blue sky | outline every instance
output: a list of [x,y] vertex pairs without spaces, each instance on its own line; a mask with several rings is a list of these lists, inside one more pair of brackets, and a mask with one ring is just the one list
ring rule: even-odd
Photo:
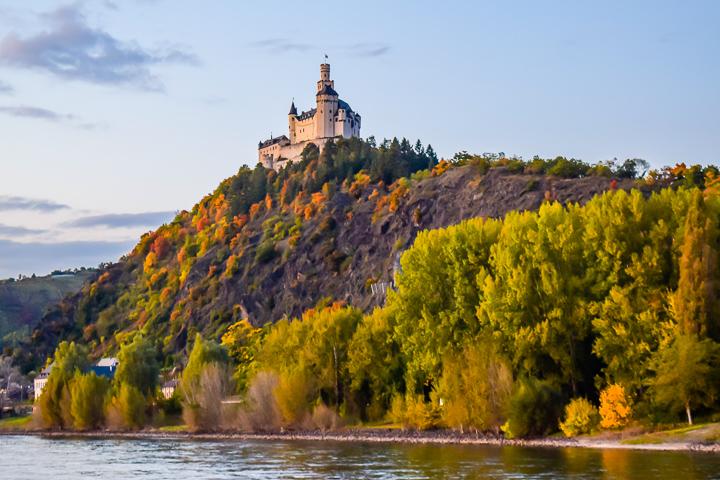
[[720,146],[720,31],[720,1],[493,2],[471,1],[355,2],[246,2],[171,0],[4,1],[0,12],[0,278],[114,261],[132,248],[139,235],[171,219],[176,211],[189,208],[244,164],[255,165],[258,141],[287,131],[286,115],[293,97],[300,110],[312,108],[320,64],[328,53],[337,91],[363,117],[362,136],[419,138],[446,158],[461,150],[477,153],[499,151],[524,157],[568,155],[592,163],[609,159],[644,158],[656,167],[677,163],[717,163]]

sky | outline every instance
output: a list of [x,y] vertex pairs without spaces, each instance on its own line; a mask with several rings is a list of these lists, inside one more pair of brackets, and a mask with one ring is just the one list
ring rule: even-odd
[[313,109],[320,64],[328,56],[337,92],[362,116],[362,137],[419,139],[445,158],[457,152],[503,152],[525,158],[567,156],[594,163],[611,159],[644,158],[655,168],[678,163],[718,164],[720,148],[720,1],[482,1],[244,2],[181,0],[4,0],[0,6],[0,279],[115,261],[133,248],[141,234],[172,220],[177,211],[190,208],[242,165],[256,165],[258,141],[287,133],[287,114],[293,97],[299,110]]

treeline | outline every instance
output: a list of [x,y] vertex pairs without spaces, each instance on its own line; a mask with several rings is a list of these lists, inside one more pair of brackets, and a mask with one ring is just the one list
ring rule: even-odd
[[[366,315],[353,308],[325,301],[299,318],[256,328],[246,320],[238,320],[225,330],[220,344],[197,337],[182,382],[184,417],[196,429],[236,428],[253,431],[280,428],[331,428],[346,422],[391,420],[415,428],[453,427],[518,436],[544,434],[561,428],[571,436],[598,428],[619,428],[631,422],[668,423],[699,413],[709,418],[716,415],[720,359],[720,304],[718,300],[720,181],[709,169],[700,188],[665,189],[646,198],[639,192],[610,191],[582,206],[547,201],[537,212],[510,213],[502,220],[476,218],[448,228],[423,232],[403,255],[396,291],[388,291],[387,306]],[[58,369],[59,350],[46,397],[72,408],[75,391],[83,391],[73,363]],[[119,369],[115,385],[106,387],[103,406],[121,411],[139,394],[151,394]],[[220,398],[237,392],[241,403],[220,404]],[[121,369],[125,350],[143,340],[138,337],[121,349]],[[40,399],[44,418],[54,411]]]
[[[654,423],[676,421],[679,411],[692,423],[692,411],[713,412],[716,406],[720,328],[718,294],[718,178],[710,171],[703,180],[706,189],[666,189],[645,199],[640,192],[609,192],[582,206],[546,202],[538,212],[511,213],[503,220],[475,219],[450,228],[423,232],[402,258],[402,273],[397,279],[397,291],[389,291],[386,307],[364,316],[351,308],[319,308],[294,321],[280,321],[258,337],[252,361],[240,361],[240,370],[274,371],[285,381],[296,383],[310,405],[317,400],[368,421],[389,417],[419,428],[442,426],[498,431],[502,424],[509,435],[541,434],[556,428],[563,415],[556,407],[571,399],[565,426],[571,432],[579,414],[587,419],[586,431],[601,417],[607,428],[622,426],[633,418]],[[599,401],[602,407],[598,415],[589,405]]]
[[[694,409],[710,415],[716,406],[720,328],[718,313],[718,180],[711,171],[703,181],[705,189],[666,189],[645,199],[640,192],[609,192],[582,206],[546,202],[538,212],[511,213],[503,220],[475,219],[450,228],[423,232],[402,258],[402,273],[397,279],[397,291],[389,291],[386,307],[364,316],[353,308],[319,307],[298,320],[278,322],[252,338],[248,360],[237,357],[242,378],[252,377],[249,371],[276,372],[282,381],[294,385],[306,408],[318,401],[354,418],[377,421],[387,417],[420,428],[443,426],[498,431],[502,425],[510,435],[540,434],[556,429],[564,417],[566,431],[590,430],[601,418],[606,429],[626,425],[632,418],[653,423],[677,421],[679,411],[691,422]],[[587,419],[583,428],[577,427],[577,416]],[[567,414],[557,409],[570,399]],[[600,412],[590,404],[601,403]]]

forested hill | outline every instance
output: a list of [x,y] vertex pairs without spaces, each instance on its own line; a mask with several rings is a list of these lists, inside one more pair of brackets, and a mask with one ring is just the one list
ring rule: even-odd
[[79,293],[68,298],[47,314],[21,349],[16,349],[15,356],[26,372],[44,363],[62,339],[87,343],[95,357],[114,352],[138,330],[153,341],[166,366],[183,362],[187,355],[188,340],[200,332],[207,338],[219,339],[230,325],[246,317],[256,326],[287,317],[297,317],[323,299],[341,301],[367,312],[384,303],[383,286],[392,282],[400,256],[420,231],[452,225],[474,217],[499,218],[514,210],[536,210],[545,202],[586,202],[604,190],[639,188],[645,196],[661,187],[702,182],[706,174],[698,167],[651,172],[648,181],[635,179],[646,164],[639,160],[590,166],[574,159],[530,160],[508,159],[501,155],[457,155],[450,161],[438,161],[430,147],[394,140],[379,145],[354,138],[327,145],[320,156],[315,148],[303,151],[303,160],[277,172],[260,167],[241,169],[188,212],[183,210],[172,223],[142,237],[133,252],[93,276]]
[[58,271],[51,275],[40,277],[23,277],[17,280],[11,278],[0,281],[0,347],[12,346],[25,337],[36,327],[47,310],[60,302],[65,295],[77,293],[95,269],[84,269],[80,270],[63,272]]

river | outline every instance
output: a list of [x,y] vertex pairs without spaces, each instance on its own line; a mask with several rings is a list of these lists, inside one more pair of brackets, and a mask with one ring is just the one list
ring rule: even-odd
[[430,445],[292,441],[217,441],[182,439],[146,439],[46,438],[31,436],[0,436],[0,479],[40,479],[45,480],[91,478],[114,479],[227,479],[234,478],[257,479],[503,479],[703,479],[720,478],[720,455],[708,453],[581,449],[577,448],[534,448],[510,446]]

